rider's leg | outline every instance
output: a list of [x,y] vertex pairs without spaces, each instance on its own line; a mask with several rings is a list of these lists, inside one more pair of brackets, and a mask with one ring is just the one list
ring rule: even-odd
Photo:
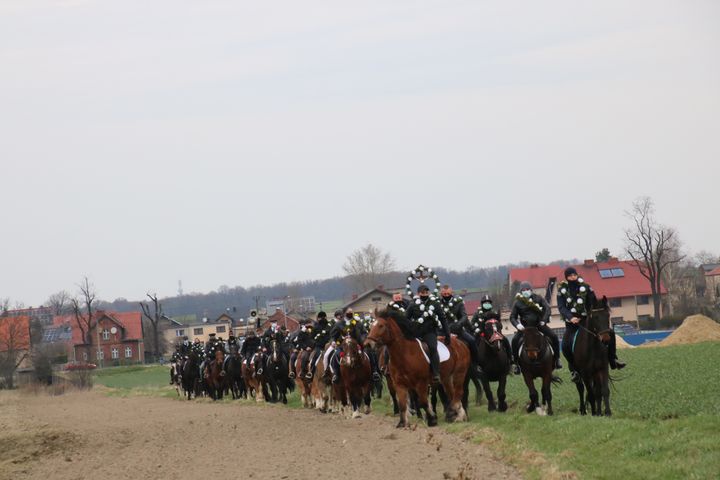
[[617,350],[616,337],[615,332],[611,330],[609,333],[610,335],[610,341],[608,347],[608,357],[611,368],[616,369],[623,369],[626,365],[625,363],[618,360],[617,355]]
[[472,335],[467,332],[463,330],[459,332],[458,337],[466,343],[470,351],[472,362],[478,374],[482,374],[483,372],[480,363],[480,356],[477,344],[475,340]]
[[518,330],[513,336],[511,344],[512,352],[515,359],[515,367],[513,371],[516,375],[520,374],[519,359],[519,351],[520,343],[522,339],[522,333]]
[[434,382],[439,383],[440,381],[440,367],[439,356],[437,350],[437,337],[435,332],[429,332],[422,336],[422,341],[426,343],[428,347],[428,356],[429,356],[433,379]]
[[568,368],[571,374],[571,378],[575,383],[579,378],[575,365],[572,349],[572,345],[578,327],[567,322],[562,342],[562,352],[568,364]]
[[297,372],[295,370],[295,366],[298,353],[297,350],[293,350],[292,355],[291,353],[290,360],[288,366],[289,374],[289,378],[295,378]]

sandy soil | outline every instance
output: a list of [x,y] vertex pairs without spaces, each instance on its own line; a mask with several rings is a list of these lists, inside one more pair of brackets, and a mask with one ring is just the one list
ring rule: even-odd
[[346,478],[350,475],[360,478],[420,479],[519,478],[517,471],[495,459],[487,449],[437,429],[396,430],[395,420],[372,415],[355,420],[303,410],[292,410],[278,406],[257,406],[246,403],[214,404],[204,400],[189,402],[150,397],[110,397],[98,391],[69,393],[56,397],[0,391],[0,479],[204,479],[215,478],[298,479]]

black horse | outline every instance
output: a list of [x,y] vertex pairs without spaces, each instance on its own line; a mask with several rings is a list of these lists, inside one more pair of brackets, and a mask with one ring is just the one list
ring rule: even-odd
[[225,368],[226,372],[225,380],[227,388],[229,389],[233,399],[238,399],[247,396],[244,381],[242,377],[242,359],[238,353],[235,351],[227,357]]
[[[525,327],[523,331],[523,342],[518,360],[527,388],[528,386],[530,401],[526,408],[528,413],[535,411],[539,414],[553,415],[551,385],[562,381],[553,375],[554,363],[553,352],[549,340],[535,327]],[[541,411],[538,399],[538,393],[534,385],[534,379],[539,377],[542,379],[542,404],[547,407],[545,412]]]
[[287,395],[291,382],[288,376],[289,370],[287,358],[281,350],[277,340],[273,340],[270,346],[270,350],[267,355],[266,366],[264,373],[269,389],[270,397],[270,401],[274,403],[280,400],[285,404],[287,403]]
[[[610,404],[608,348],[607,344],[610,340],[610,310],[607,299],[605,296],[591,307],[586,318],[582,320],[573,341],[573,355],[575,366],[582,381],[576,383],[580,401],[580,415],[587,415],[586,404],[590,404],[592,415],[597,416],[602,414],[601,406],[604,402],[604,416],[611,416]],[[586,389],[587,397],[583,394]]]
[[[510,367],[510,359],[503,344],[504,338],[498,329],[498,321],[494,319],[488,319],[484,324],[484,331],[476,333],[480,362],[484,373],[481,379],[488,403],[488,411],[493,411],[497,410],[504,413],[507,410],[506,393],[505,394],[507,378]],[[498,382],[497,396],[498,402],[496,406],[491,387],[489,382]]]
[[200,364],[199,359],[196,353],[191,351],[186,358],[183,366],[181,378],[182,383],[182,387],[189,401],[194,393],[197,397],[197,392],[200,374],[199,373],[199,366]]

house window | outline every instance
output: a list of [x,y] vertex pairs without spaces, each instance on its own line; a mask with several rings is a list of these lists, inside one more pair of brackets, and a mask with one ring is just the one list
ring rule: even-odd
[[125,349],[125,357],[127,358],[131,358],[132,356],[132,347],[128,346]]
[[622,317],[611,317],[611,324],[620,324],[624,322],[624,318]]
[[111,355],[112,359],[118,359],[119,357],[119,352],[118,348],[113,347],[111,351]]
[[622,299],[620,298],[610,298],[609,301],[609,306],[613,308],[621,307],[622,305]]
[[649,296],[647,295],[637,296],[637,304],[640,305],[648,305],[649,303]]
[[96,354],[97,359],[100,360],[104,359],[104,351],[101,349],[97,351]]
[[110,334],[109,330],[105,329],[102,332],[102,336],[103,340],[109,340],[110,336]]
[[185,333],[184,329],[177,329],[176,332],[176,337],[182,337],[186,334]]
[[88,354],[87,352],[83,352],[82,356],[84,361],[87,361],[88,359]]
[[195,335],[202,335],[203,333],[203,328],[194,328],[193,333]]
[[224,333],[226,331],[226,327],[224,326],[217,326],[216,328],[216,332],[219,333]]
[[382,301],[382,297],[378,296],[374,297],[372,297],[371,300],[373,302],[378,302]]
[[639,315],[638,318],[638,322],[645,322],[649,321],[650,317],[650,315]]

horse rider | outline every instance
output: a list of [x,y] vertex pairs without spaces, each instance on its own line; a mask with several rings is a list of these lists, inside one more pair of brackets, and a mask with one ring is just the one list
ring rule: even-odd
[[407,299],[404,298],[402,293],[397,292],[393,294],[392,298],[392,302],[390,302],[390,306],[396,309],[400,310],[404,312],[409,307],[410,303]]
[[[295,338],[293,352],[290,358],[289,371],[289,378],[293,379],[296,377],[296,373],[301,373],[307,369],[308,360],[311,352],[313,351],[315,345],[313,339],[313,329],[312,324],[307,324],[303,325]],[[303,351],[307,351],[308,353],[303,359],[300,370],[300,372],[295,372],[295,364],[297,359],[297,355]]]
[[[175,346],[175,350],[171,357],[171,364],[174,364],[176,369],[179,370],[179,366],[184,356],[181,351],[181,345],[179,344]],[[171,367],[170,372],[170,383],[172,386],[174,380],[173,375],[173,370]]]
[[314,349],[310,358],[311,364],[311,368],[306,374],[306,378],[311,379],[315,372],[316,365],[323,352],[323,350],[330,339],[330,333],[332,326],[328,320],[327,315],[324,311],[320,311],[317,315],[316,321],[312,327]]
[[[477,335],[485,331],[485,323],[489,320],[496,320],[498,333],[502,331],[503,327],[500,314],[495,310],[494,310],[492,298],[487,294],[482,297],[480,305],[470,321],[471,329],[473,334]],[[515,360],[513,356],[511,346],[509,340],[503,334],[502,343],[511,364],[515,364]]]
[[433,381],[435,383],[440,383],[440,365],[437,347],[437,328],[439,327],[445,338],[444,343],[449,346],[451,342],[450,332],[447,324],[442,305],[434,296],[430,296],[429,289],[426,285],[421,284],[417,290],[418,295],[410,305],[406,311],[406,317],[410,324],[410,328],[414,336],[427,344]]
[[[203,372],[208,362],[212,362],[215,358],[215,354],[217,351],[221,351],[225,354],[224,342],[219,338],[217,338],[215,333],[209,333],[209,339],[205,347],[205,353],[204,351],[205,358],[201,365],[201,372]],[[223,376],[225,373],[223,369],[222,374]]]
[[[240,353],[245,360],[248,369],[250,368],[253,355],[261,348],[262,342],[260,338],[256,335],[255,331],[250,330],[247,335],[241,347]],[[257,373],[262,373],[262,371]]]
[[228,362],[231,355],[237,353],[239,349],[238,341],[231,329],[228,339],[227,344],[227,349],[228,355],[225,356],[223,363],[223,369],[222,367],[223,372],[226,372],[227,361]]
[[[579,377],[575,368],[572,347],[574,337],[578,330],[578,326],[581,321],[587,318],[589,304],[591,309],[597,299],[591,286],[582,279],[574,267],[567,267],[564,272],[565,281],[558,285],[557,305],[561,315],[565,322],[565,330],[562,342],[562,350],[568,364],[573,382],[577,382]],[[622,369],[627,365],[618,360],[616,350],[616,339],[614,331],[610,330],[610,341],[608,347],[608,356],[609,364],[612,369]]]
[[474,338],[468,331],[470,327],[463,298],[459,296],[454,295],[452,287],[446,284],[440,290],[441,304],[449,330],[466,343],[470,351],[472,362],[478,375],[483,374],[479,360],[479,350]]
[[189,354],[192,347],[192,343],[189,341],[187,336],[183,336],[183,340],[181,344],[180,345],[180,351],[183,356],[187,356]]
[[[326,366],[326,374],[332,373],[332,383],[339,383],[339,372],[334,364],[339,360],[337,353],[342,351],[342,342],[344,337],[350,336],[361,346],[364,339],[364,332],[362,326],[362,322],[355,318],[352,308],[347,307],[344,313],[344,317],[333,326],[330,332],[330,339],[334,341],[325,353],[324,360]],[[335,355],[329,355],[335,351]]]
[[[512,345],[512,350],[515,358],[519,360],[518,352],[523,330],[527,326],[531,326],[535,327],[544,335],[550,339],[553,352],[554,364],[554,368],[558,369],[562,368],[559,358],[560,354],[559,341],[557,335],[551,330],[547,324],[550,318],[551,310],[550,306],[544,298],[533,292],[532,287],[529,282],[521,282],[520,290],[516,295],[510,317],[510,321],[517,330],[517,333],[513,336]],[[519,362],[515,366],[514,373],[520,375]]]

